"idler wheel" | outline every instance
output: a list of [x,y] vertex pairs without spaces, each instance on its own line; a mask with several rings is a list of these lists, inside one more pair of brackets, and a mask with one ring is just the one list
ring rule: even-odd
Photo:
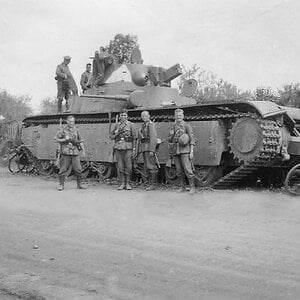
[[240,161],[249,161],[255,158],[259,153],[263,146],[263,141],[264,137],[263,135],[263,131],[258,120],[248,117],[240,119],[235,122],[230,130],[229,141],[229,145],[234,156],[236,158]]

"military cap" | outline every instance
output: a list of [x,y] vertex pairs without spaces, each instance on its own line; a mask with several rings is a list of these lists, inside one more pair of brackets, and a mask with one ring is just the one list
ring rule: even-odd
[[71,57],[67,55],[67,56],[62,57],[66,60],[71,60]]

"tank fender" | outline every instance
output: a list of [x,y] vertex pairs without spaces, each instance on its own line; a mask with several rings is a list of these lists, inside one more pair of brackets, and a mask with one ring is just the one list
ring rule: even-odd
[[257,111],[261,116],[262,118],[266,118],[278,115],[282,115],[287,113],[286,112],[285,108],[280,106],[273,102],[267,101],[249,101],[248,103],[257,110]]

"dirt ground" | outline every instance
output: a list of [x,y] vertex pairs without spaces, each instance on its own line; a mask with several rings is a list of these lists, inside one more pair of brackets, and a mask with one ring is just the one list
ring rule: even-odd
[[6,169],[0,168],[0,299],[281,299],[300,299],[300,199],[281,192],[242,190],[232,190],[200,191],[192,196],[169,190],[161,190],[146,192],[139,188],[129,191],[117,191],[115,185],[89,183],[89,190],[76,190],[74,181],[67,181],[65,191],[58,193],[56,180],[24,175],[11,175]]

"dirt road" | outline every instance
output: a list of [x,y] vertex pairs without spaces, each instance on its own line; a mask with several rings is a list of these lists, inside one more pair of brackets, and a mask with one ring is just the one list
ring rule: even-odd
[[164,190],[148,192],[138,189],[131,191],[116,191],[115,186],[91,183],[88,190],[75,190],[75,181],[67,182],[65,191],[57,192],[57,181],[22,175],[10,175],[5,169],[0,169],[0,299],[300,299],[300,199],[280,192],[260,191],[213,191],[199,192],[193,196]]

